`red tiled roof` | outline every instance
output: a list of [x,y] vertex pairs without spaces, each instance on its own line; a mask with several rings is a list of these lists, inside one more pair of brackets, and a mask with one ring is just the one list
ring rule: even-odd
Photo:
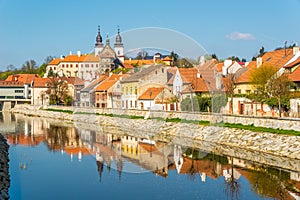
[[299,64],[300,64],[300,57],[299,57],[294,61],[285,66],[285,68],[290,68],[295,66]]
[[196,68],[178,68],[180,74],[183,80],[183,82],[187,83],[187,82],[189,83],[193,83],[196,79],[198,71]]
[[51,62],[48,63],[48,65],[58,65],[63,59],[58,58],[54,58]]
[[[139,98],[139,100],[154,100],[163,90],[163,88],[148,88]],[[150,98],[150,94],[151,92],[151,96]]]
[[25,84],[29,84],[36,78],[41,77],[37,74],[14,74],[16,75],[11,75],[7,77],[6,81],[10,81],[21,82]]
[[203,78],[197,78],[194,85],[193,86],[194,92],[209,92],[209,90],[207,84]]
[[248,83],[249,81],[250,76],[252,72],[256,69],[257,63],[256,65],[256,61],[252,61],[247,65],[246,70],[246,71],[239,76],[236,81],[238,83]]
[[33,86],[35,88],[39,88],[48,87],[48,86],[51,82],[50,78],[35,78]]
[[288,74],[288,77],[290,81],[296,82],[300,82],[300,66],[299,66],[290,74]]
[[124,68],[129,69],[133,69],[134,67],[129,63],[125,63],[123,64]]
[[[293,51],[292,49],[288,49],[284,50],[285,49],[281,49],[279,50],[272,51],[270,52],[266,52],[262,57],[262,65],[269,65],[277,68],[278,69],[281,67],[290,60],[293,56]],[[249,83],[250,76],[254,69],[256,69],[256,61],[252,61],[247,65],[246,70],[237,80],[237,83]]]
[[101,83],[101,84],[96,87],[95,91],[97,92],[102,91],[106,91],[114,85],[118,80],[119,79],[113,80],[106,79],[106,80]]

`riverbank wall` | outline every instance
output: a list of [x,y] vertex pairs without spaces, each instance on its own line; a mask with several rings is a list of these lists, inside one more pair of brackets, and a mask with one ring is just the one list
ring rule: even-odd
[[[111,111],[111,113],[102,111],[104,113],[99,113],[100,111],[93,109],[89,109],[73,108],[74,114],[70,114],[63,112],[55,112],[44,110],[38,107],[18,105],[11,112],[19,113],[31,116],[37,116],[70,121],[76,124],[77,123],[86,124],[90,126],[93,125],[103,131],[108,130],[111,132],[118,132],[128,134],[135,133],[133,134],[150,137],[163,141],[176,143],[178,139],[182,140],[186,139],[191,140],[199,145],[206,143],[212,144],[214,149],[216,146],[223,147],[215,150],[226,153],[230,149],[239,148],[244,149],[250,152],[256,152],[263,153],[274,156],[285,157],[300,160],[300,137],[298,136],[280,135],[268,133],[252,132],[252,131],[213,126],[205,126],[189,123],[183,123],[167,122],[163,120],[147,119],[132,119],[116,117],[111,117],[95,114],[105,114],[126,115],[139,116],[138,113],[143,111],[132,111],[122,112],[118,110]],[[184,113],[186,117],[185,119],[194,120],[200,120],[193,117],[187,113]],[[70,109],[62,107],[49,107],[49,108],[62,110],[63,109],[70,110]],[[210,121],[203,118],[209,119],[212,116],[207,115],[200,119],[203,121]],[[157,117],[158,112],[153,112],[150,117]],[[181,117],[179,115],[168,115],[169,118]],[[165,118],[163,116],[171,113],[163,113],[158,117]],[[147,111],[144,111],[140,116],[146,116]],[[237,123],[237,119],[235,119],[233,123]]]
[[0,134],[0,199],[9,199],[9,190],[10,184],[9,167],[9,159],[8,154],[9,146],[7,143],[6,139]]

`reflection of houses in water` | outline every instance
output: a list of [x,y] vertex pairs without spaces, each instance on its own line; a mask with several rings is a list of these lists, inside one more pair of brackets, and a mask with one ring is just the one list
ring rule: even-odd
[[122,156],[126,157],[131,161],[138,165],[142,166],[144,168],[153,172],[157,175],[160,175],[164,177],[168,177],[168,167],[170,163],[170,159],[169,159],[168,155],[170,155],[172,151],[172,147],[169,146],[164,143],[155,142],[155,141],[144,138],[140,138],[127,135],[121,136],[122,152]]

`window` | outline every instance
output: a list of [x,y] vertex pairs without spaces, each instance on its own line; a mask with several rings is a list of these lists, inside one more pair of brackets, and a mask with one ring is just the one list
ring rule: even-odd
[[66,65],[62,64],[62,68],[66,67],[64,66]]
[[83,68],[83,64],[81,64],[81,68]]
[[68,66],[70,65],[66,64],[66,68],[70,67]]
[[70,64],[70,68],[74,67],[72,66],[74,65]]
[[56,67],[54,67],[54,70],[56,70]]
[[156,76],[157,75],[157,71],[155,71]]
[[238,89],[238,94],[241,94],[241,89]]
[[138,92],[137,87],[136,85],[135,87],[135,94],[136,96]]
[[76,68],[78,68],[78,64],[76,64]]
[[162,73],[164,73],[164,68],[162,68]]
[[23,93],[23,90],[15,90],[15,93]]
[[96,68],[98,68],[98,66],[100,65],[96,64]]
[[246,90],[246,93],[249,94],[250,94],[251,90]]
[[91,64],[92,69],[93,68],[93,64]]

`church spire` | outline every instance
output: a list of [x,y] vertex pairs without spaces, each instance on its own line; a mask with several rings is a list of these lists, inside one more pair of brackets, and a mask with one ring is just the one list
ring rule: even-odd
[[120,45],[122,45],[122,39],[120,33],[120,29],[118,25],[118,32],[116,38],[116,40],[115,44]]
[[96,38],[96,42],[95,46],[101,45],[102,43],[102,38],[100,32],[100,27],[98,24],[98,33]]
[[106,39],[106,45],[110,45],[110,41],[108,35],[108,34],[107,32]]

